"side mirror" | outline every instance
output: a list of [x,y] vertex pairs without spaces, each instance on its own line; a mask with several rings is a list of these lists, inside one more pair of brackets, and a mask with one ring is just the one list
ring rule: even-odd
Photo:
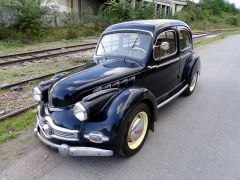
[[169,42],[162,42],[160,46],[161,49],[165,51],[168,51],[170,47]]

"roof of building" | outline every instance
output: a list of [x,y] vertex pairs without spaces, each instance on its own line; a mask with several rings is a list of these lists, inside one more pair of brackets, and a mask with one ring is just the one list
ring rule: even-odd
[[189,28],[187,24],[184,22],[179,20],[165,19],[158,19],[156,20],[143,20],[131,21],[115,24],[108,27],[105,31],[105,32],[116,31],[114,30],[133,29],[140,30],[149,31],[154,35],[155,35],[157,31],[163,28],[173,26],[184,26]]

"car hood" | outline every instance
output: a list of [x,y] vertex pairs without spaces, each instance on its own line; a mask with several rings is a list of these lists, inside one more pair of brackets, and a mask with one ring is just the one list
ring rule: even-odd
[[77,102],[82,100],[82,98],[92,93],[94,89],[103,85],[110,83],[114,81],[134,74],[142,70],[144,67],[137,63],[129,60],[116,59],[114,60],[109,60],[103,63],[92,62],[82,66],[76,71],[60,79],[51,86],[49,93],[49,104],[53,107],[63,107],[71,105]]

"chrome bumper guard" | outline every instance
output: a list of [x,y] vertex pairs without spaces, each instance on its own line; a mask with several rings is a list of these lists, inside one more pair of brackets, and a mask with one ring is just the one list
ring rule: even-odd
[[43,137],[38,130],[38,128],[35,128],[34,131],[38,138],[46,145],[58,150],[58,151],[61,155],[68,156],[111,156],[113,155],[113,151],[112,150],[108,150],[91,147],[72,147],[66,144],[60,144],[62,145],[55,144],[52,142]]

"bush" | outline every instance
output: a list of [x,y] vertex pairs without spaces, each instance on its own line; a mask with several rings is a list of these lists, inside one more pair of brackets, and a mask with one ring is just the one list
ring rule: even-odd
[[134,16],[133,7],[132,9],[131,3],[126,0],[119,0],[119,2],[116,0],[109,0],[105,3],[102,14],[107,18],[109,18],[109,19],[111,23],[115,23],[125,21],[132,20]]
[[43,36],[45,32],[45,25],[44,16],[46,16],[48,11],[47,7],[46,7],[41,4],[41,0],[6,0],[5,2],[4,0],[4,5],[11,9],[16,15],[15,18],[15,25],[16,29],[22,33],[22,39],[25,43],[25,41],[34,40],[35,38],[39,38]]
[[70,11],[72,12],[65,13],[65,17],[63,21],[64,22],[64,26],[67,28],[67,38],[70,39],[77,38],[78,36],[78,30],[80,25],[79,20],[77,13],[73,12],[75,11]]
[[[153,2],[145,4],[143,1],[139,1],[141,2],[136,2],[135,9],[133,8],[132,10],[134,15],[134,19],[153,19],[157,18],[155,16],[155,3]],[[160,14],[159,15],[160,17]]]
[[21,39],[21,34],[17,31],[13,29],[9,28],[3,28],[5,29],[0,29],[0,40],[3,41],[8,41],[17,40]]
[[227,17],[226,19],[226,23],[227,23],[234,26],[238,26],[238,23],[239,19],[235,16],[230,16],[232,17]]

